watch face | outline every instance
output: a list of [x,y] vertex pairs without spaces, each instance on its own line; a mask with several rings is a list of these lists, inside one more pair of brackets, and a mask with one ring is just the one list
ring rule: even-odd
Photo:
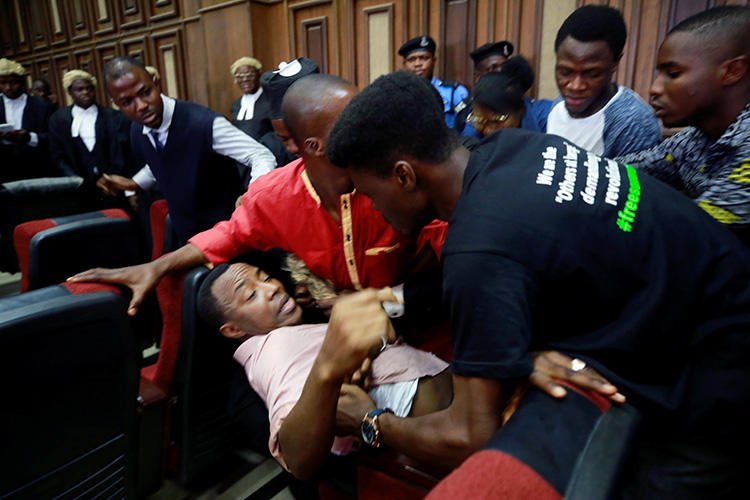
[[375,440],[375,429],[371,421],[363,421],[360,426],[362,438],[366,444],[371,445]]

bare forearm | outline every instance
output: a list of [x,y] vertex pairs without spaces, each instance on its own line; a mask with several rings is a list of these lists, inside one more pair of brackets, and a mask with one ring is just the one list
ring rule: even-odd
[[449,469],[455,468],[467,457],[484,443],[489,436],[482,440],[473,440],[470,431],[463,428],[450,417],[450,410],[445,410],[420,417],[400,418],[389,415],[383,415],[379,418],[382,437],[384,444],[398,451],[417,460]]
[[402,453],[421,461],[449,468],[456,467],[469,455],[481,447],[498,429],[501,421],[502,399],[502,384],[498,381],[494,380],[453,376],[454,399],[451,405],[446,409],[419,417],[399,418],[389,414],[379,417],[383,443]]
[[161,277],[171,273],[188,269],[209,262],[208,258],[204,255],[198,247],[189,243],[177,250],[166,254],[153,261],[153,265]]
[[317,368],[317,362],[307,379],[301,396],[283,423],[279,433],[279,441],[281,452],[289,469],[297,478],[308,479],[314,476],[330,451],[335,436],[336,410],[342,381],[326,380]]

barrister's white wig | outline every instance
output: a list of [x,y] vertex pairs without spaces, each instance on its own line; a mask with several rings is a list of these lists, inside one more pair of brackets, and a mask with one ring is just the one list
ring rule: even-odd
[[254,67],[261,72],[262,66],[261,62],[254,58],[250,57],[242,57],[238,59],[231,65],[230,70],[233,77],[236,72],[240,67],[245,66]]
[[23,76],[27,73],[26,72],[23,66],[15,61],[1,57],[0,62],[0,76],[14,75]]
[[77,80],[82,80],[87,81],[96,87],[97,81],[95,77],[89,73],[83,70],[77,69],[67,71],[67,72],[63,74],[62,79],[63,88],[68,90],[73,83]]

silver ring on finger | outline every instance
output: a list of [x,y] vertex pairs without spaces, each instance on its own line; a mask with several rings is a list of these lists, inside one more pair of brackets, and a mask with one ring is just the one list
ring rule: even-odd
[[578,358],[574,358],[571,362],[571,370],[575,372],[579,372],[585,369],[587,366],[586,362]]

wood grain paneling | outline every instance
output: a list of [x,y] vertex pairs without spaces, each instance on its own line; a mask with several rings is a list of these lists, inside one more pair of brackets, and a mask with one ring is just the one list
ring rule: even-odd
[[184,99],[186,91],[183,77],[185,73],[183,58],[182,43],[182,33],[179,29],[161,33],[152,35],[156,56],[156,66],[159,70],[162,77],[161,87],[164,92],[175,98]]
[[207,10],[201,15],[201,19],[206,58],[204,65],[196,67],[191,66],[193,74],[198,73],[205,74],[207,83],[208,106],[226,115],[229,114],[231,103],[239,94],[229,70],[231,63],[238,58],[243,56],[252,55],[252,40],[249,3],[234,3],[224,8]]
[[50,14],[48,10],[50,4],[45,0],[28,0],[23,4],[26,9],[26,18],[29,20],[30,32],[33,50],[39,51],[49,48],[51,41],[51,29]]
[[[290,45],[295,50],[291,57],[308,57],[316,61],[320,67],[334,74],[339,74],[338,61],[338,38],[327,36],[327,26],[338,26],[337,13],[331,0],[305,0],[289,5],[289,21],[293,29],[290,30]],[[329,54],[335,54],[335,57],[329,58]],[[310,31],[305,27],[311,27]],[[312,51],[308,53],[308,48]]]
[[140,26],[145,23],[145,18],[144,9],[142,3],[143,0],[121,0],[116,3],[119,9],[118,15],[121,22],[121,28],[132,28]]
[[132,38],[126,39],[121,42],[122,50],[122,54],[139,59],[146,64],[151,64],[153,62],[149,45],[150,38],[147,38],[140,36]]
[[251,3],[251,29],[253,36],[252,56],[262,61],[264,71],[275,68],[283,60],[289,60],[291,51],[289,43],[290,37],[288,27],[288,16],[283,4],[270,5],[258,3]]
[[118,55],[116,43],[109,43],[95,46],[94,53],[97,70],[96,76],[99,82],[97,90],[97,96],[100,103],[105,104],[110,102],[109,97],[106,92],[106,83],[101,75],[105,64]]
[[93,75],[97,75],[100,72],[96,65],[95,58],[94,54],[92,50],[81,50],[83,51],[78,51],[73,54],[73,66],[77,69],[81,69]]
[[15,46],[18,38],[15,34],[15,28],[13,8],[11,2],[0,3],[0,53],[4,56],[8,56],[16,52]]
[[114,32],[115,28],[115,19],[116,11],[112,0],[96,0],[93,6],[93,11],[94,33],[99,36]]
[[[348,3],[351,14],[351,24],[349,28],[353,35],[350,43],[352,56],[355,63],[354,72],[344,75],[361,88],[368,84],[379,75],[380,70],[372,67],[371,61],[373,57],[387,57],[387,61],[379,63],[380,67],[389,67],[389,72],[402,67],[402,58],[395,53],[409,35],[407,29],[410,0],[396,0],[387,3],[382,0],[355,0]],[[371,15],[387,14],[388,31],[379,40],[371,40]]]
[[442,79],[456,80],[460,82],[470,82],[473,67],[467,53],[474,49],[476,25],[476,0],[441,0],[441,16],[440,37],[438,41],[438,58],[439,74]]
[[86,66],[98,74],[106,60],[117,54],[133,55],[158,68],[165,79],[165,89],[178,97],[192,99],[226,114],[239,92],[227,70],[232,61],[247,54],[260,59],[268,71],[281,61],[304,55],[316,59],[324,70],[348,78],[362,88],[378,73],[400,68],[403,60],[395,52],[406,39],[427,33],[438,41],[438,76],[471,85],[472,62],[467,54],[477,46],[490,41],[509,40],[531,63],[550,98],[557,94],[552,73],[555,52],[549,47],[560,24],[574,7],[586,4],[605,4],[621,9],[630,33],[616,77],[618,82],[647,97],[660,44],[669,29],[686,17],[709,6],[731,4],[748,5],[750,0],[387,0],[0,0],[0,51],[4,57],[14,58],[30,69],[33,77],[48,75],[53,88],[60,89],[59,74],[75,65]]
[[12,7],[14,24],[13,31],[16,39],[15,50],[17,53],[22,54],[31,50],[31,43],[29,42],[28,25],[26,20],[27,12],[22,6],[23,4],[18,0],[12,0]]
[[151,22],[157,21],[174,17],[179,16],[179,4],[178,0],[148,0],[149,10],[149,18]]
[[392,72],[394,68],[394,56],[393,31],[394,7],[391,3],[363,9],[364,18],[365,45],[364,83],[368,84],[381,75]]
[[47,0],[48,4],[48,9],[50,16],[50,31],[52,44],[56,46],[64,44],[68,42],[67,31],[63,14],[63,10],[60,4],[61,0]]
[[319,17],[305,19],[300,22],[301,32],[301,41],[302,43],[301,54],[317,62],[322,73],[328,73],[328,52],[327,48],[328,44],[327,17]]
[[89,3],[82,0],[71,0],[65,3],[65,8],[64,12],[67,19],[67,24],[70,31],[70,37],[72,41],[83,41],[89,39],[92,33],[89,14]]
[[61,54],[53,58],[53,65],[55,76],[51,78],[50,82],[54,82],[54,86],[60,90],[58,102],[61,106],[71,104],[72,102],[69,95],[66,90],[62,88],[62,75],[66,72],[74,68],[71,58],[69,54]]

